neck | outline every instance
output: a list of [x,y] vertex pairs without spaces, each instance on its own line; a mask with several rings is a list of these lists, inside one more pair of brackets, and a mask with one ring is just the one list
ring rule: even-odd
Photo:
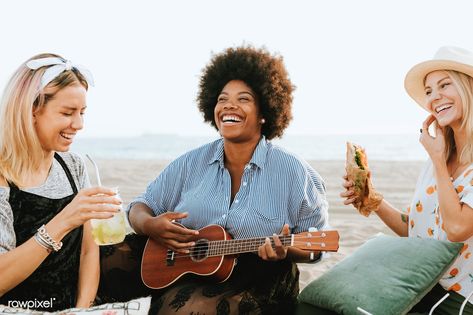
[[260,137],[255,138],[250,141],[238,143],[234,142],[224,139],[224,148],[225,162],[227,165],[238,166],[244,166],[250,161],[255,149],[259,142]]
[[49,170],[51,167],[54,157],[54,151],[48,151],[50,152],[43,151],[44,157],[42,161],[40,162],[39,169],[37,169],[41,172],[45,172],[43,171],[49,172]]
[[48,152],[43,151],[44,155],[42,160],[40,161],[38,166],[29,174],[23,179],[23,186],[20,188],[36,187],[44,183],[47,178],[54,159],[54,151]]
[[456,159],[458,160],[467,142],[467,137],[466,133],[464,129],[460,129],[462,130],[453,130],[454,132],[454,136],[456,151]]

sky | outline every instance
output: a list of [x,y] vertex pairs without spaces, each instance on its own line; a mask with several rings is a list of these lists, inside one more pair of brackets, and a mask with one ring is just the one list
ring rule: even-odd
[[293,105],[293,120],[285,133],[294,135],[353,134],[416,134],[427,115],[405,92],[403,82],[405,74],[416,63],[430,59],[440,46],[451,45],[473,50],[472,21],[473,1],[406,0],[388,1],[371,0],[291,1],[269,0],[189,0],[157,1],[83,0],[79,1],[17,0],[0,2],[0,85],[2,90],[11,75],[21,63],[39,52],[54,52],[88,68],[94,75],[96,85],[89,90],[83,137],[131,137],[145,134],[214,135],[216,130],[204,123],[195,103],[200,73],[212,56],[226,48],[247,44],[266,48],[271,52],[282,56],[291,79],[296,88]]

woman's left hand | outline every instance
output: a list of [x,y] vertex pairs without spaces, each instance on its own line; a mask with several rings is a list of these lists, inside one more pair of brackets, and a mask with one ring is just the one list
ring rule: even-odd
[[[264,260],[271,261],[276,261],[281,260],[286,258],[287,254],[287,247],[283,246],[278,236],[275,233],[273,236],[274,244],[274,248],[272,247],[270,239],[266,237],[265,243],[258,248],[258,256]],[[285,224],[282,229],[282,235],[289,235],[289,225]]]
[[436,129],[436,136],[434,137],[430,135],[428,129],[431,124],[436,120],[433,115],[429,115],[427,119],[423,123],[420,139],[421,144],[422,144],[432,160],[434,161],[445,160],[445,139],[441,128],[437,124]]

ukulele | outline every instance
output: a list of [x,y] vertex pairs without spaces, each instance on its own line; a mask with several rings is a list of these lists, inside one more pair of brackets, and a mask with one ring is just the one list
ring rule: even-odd
[[[259,246],[265,243],[266,237],[260,237],[244,239],[234,239],[219,225],[209,225],[199,230],[199,234],[192,240],[196,244],[186,254],[175,252],[165,247],[151,238],[148,239],[144,249],[141,267],[141,275],[143,283],[148,287],[154,289],[159,289],[167,287],[186,274],[192,274],[211,277],[213,281],[222,282],[229,278],[235,265],[237,254],[242,253],[257,252]],[[284,236],[279,234],[282,245],[288,247],[295,247],[303,250],[314,251],[337,251],[339,247],[339,235],[337,231],[318,231],[316,232],[306,232]],[[272,237],[269,238],[274,249],[274,243]]]

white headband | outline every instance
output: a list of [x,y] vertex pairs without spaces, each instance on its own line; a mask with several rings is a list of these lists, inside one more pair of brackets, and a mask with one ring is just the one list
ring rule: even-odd
[[93,76],[92,76],[91,72],[82,66],[74,64],[70,61],[55,57],[48,57],[27,61],[26,66],[31,69],[36,70],[45,66],[52,66],[45,71],[41,79],[40,91],[41,90],[61,73],[67,70],[75,69],[80,72],[90,86],[94,86]]

